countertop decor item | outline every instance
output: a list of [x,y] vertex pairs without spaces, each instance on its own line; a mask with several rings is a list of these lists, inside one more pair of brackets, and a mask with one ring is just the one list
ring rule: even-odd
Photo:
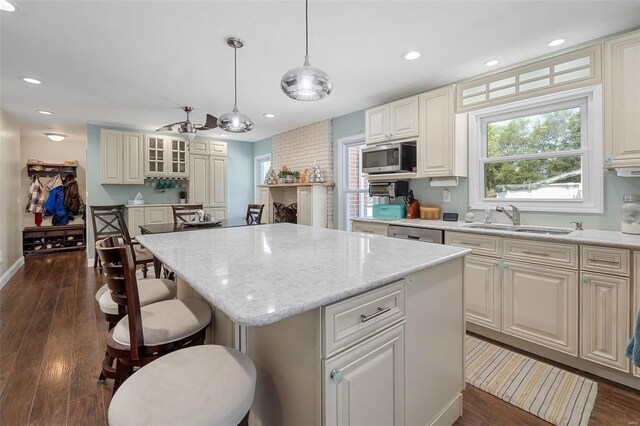
[[270,167],[265,176],[264,184],[269,185],[277,184],[278,182],[278,178],[276,173],[274,169]]
[[422,206],[419,208],[420,214],[420,219],[427,220],[436,220],[440,219],[440,212],[441,210],[439,206]]
[[621,208],[621,232],[629,234],[640,234],[640,196],[636,195],[625,195],[623,198],[623,204]]
[[187,192],[185,191],[180,191],[179,194],[180,204],[186,204]]
[[234,106],[232,112],[223,114],[218,120],[218,124],[220,128],[226,131],[234,133],[244,133],[252,130],[254,124],[248,116],[239,112],[237,105],[237,49],[242,48],[244,44],[244,42],[238,38],[234,37],[227,38],[227,44],[234,49]]
[[282,179],[283,183],[293,183],[300,180],[300,172],[298,171],[293,171],[287,168],[287,166],[283,166],[281,170],[278,174],[278,178]]
[[311,183],[324,183],[325,179],[323,174],[319,166],[316,161],[314,161],[311,167],[308,178],[308,182]]
[[316,68],[310,66],[309,58],[308,25],[308,0],[305,0],[305,57],[303,66],[292,69],[283,75],[281,82],[281,88],[286,95],[292,99],[302,101],[313,101],[323,99],[331,93],[333,86],[332,82],[328,74],[320,69]]

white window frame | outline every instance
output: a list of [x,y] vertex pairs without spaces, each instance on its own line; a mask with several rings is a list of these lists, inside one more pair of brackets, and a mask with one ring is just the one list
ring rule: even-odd
[[263,184],[263,182],[259,180],[260,170],[260,164],[266,160],[271,161],[273,155],[269,154],[263,154],[265,155],[255,156],[254,159],[254,202],[259,204],[260,197],[258,185]]
[[[602,111],[602,86],[593,86],[502,105],[471,112],[469,114],[469,205],[474,209],[493,209],[499,204],[512,204],[524,211],[557,212],[604,213],[603,181],[604,177],[601,165],[603,156]],[[536,199],[532,200],[484,198],[484,165],[487,161],[486,123],[509,119],[517,116],[530,115],[547,111],[552,107],[558,108],[576,106],[579,102],[582,109],[582,141],[581,148],[575,151],[582,154],[583,174],[582,178],[583,188],[583,200]],[[554,153],[510,156],[508,160],[522,160],[546,156],[555,157]]]
[[339,154],[335,156],[336,161],[335,170],[337,171],[336,176],[338,199],[338,229],[343,230],[347,230],[348,213],[347,211],[346,194],[349,192],[356,192],[354,191],[348,191],[348,185],[346,180],[348,177],[348,162],[345,161],[344,154],[347,146],[365,143],[365,135],[363,134],[337,139],[337,147]]

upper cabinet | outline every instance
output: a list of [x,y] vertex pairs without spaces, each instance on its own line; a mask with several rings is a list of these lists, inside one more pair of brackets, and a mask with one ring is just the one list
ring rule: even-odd
[[189,184],[189,202],[195,204],[202,204],[206,207],[212,207],[216,208],[215,218],[221,218],[221,212],[226,209],[228,198],[227,171],[227,142],[213,141],[194,140],[191,145],[190,155]]
[[167,175],[165,165],[165,141],[163,137],[151,136],[147,136],[145,143],[145,176],[150,177],[163,177]]
[[179,138],[169,138],[168,148],[170,152],[168,159],[169,163],[169,175],[172,177],[189,177],[188,145],[186,140]]
[[415,96],[396,101],[390,103],[366,110],[365,119],[365,139],[367,144],[377,143],[414,137],[418,136],[419,129],[418,96]]
[[144,184],[143,161],[143,135],[138,133],[125,132],[107,129],[101,129],[101,138],[100,142],[101,150],[101,184]]
[[222,141],[202,140],[197,139],[192,141],[190,145],[190,150],[189,150],[191,154],[210,155],[216,155],[227,156],[227,143]]
[[164,177],[185,178],[189,176],[189,153],[188,142],[181,138],[175,137],[148,135],[145,141],[145,177]]
[[417,148],[418,177],[434,177],[467,176],[467,114],[455,114],[454,107],[454,86],[448,86],[419,95],[419,129],[420,137]]
[[608,40],[604,42],[604,55],[605,59],[604,76],[605,151],[605,167],[631,167],[640,166],[640,92],[640,30]]

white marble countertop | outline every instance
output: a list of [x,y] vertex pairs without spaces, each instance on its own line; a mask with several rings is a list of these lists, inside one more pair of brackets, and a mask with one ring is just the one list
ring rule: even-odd
[[[526,233],[516,233],[508,231],[493,229],[485,229],[469,228],[470,225],[477,225],[481,222],[469,223],[460,221],[456,222],[437,220],[405,219],[389,220],[362,217],[351,219],[355,221],[380,223],[382,224],[445,230],[446,231],[456,231],[500,236],[505,237],[534,239],[555,242],[560,242],[590,245],[602,245],[636,250],[640,249],[640,235],[626,234],[619,231],[597,230],[586,229],[582,231],[573,231],[566,235],[553,235]],[[527,225],[522,227],[540,227],[554,229],[554,227]],[[501,223],[495,225],[509,225]]]
[[150,204],[152,203],[148,204],[125,204],[126,209],[127,208],[132,208],[153,207],[162,207],[175,205],[179,205],[179,203],[156,203]]
[[471,250],[428,243],[418,244],[403,240],[293,224],[274,224],[267,225],[138,236],[137,240],[215,307],[221,310],[236,323],[246,326],[266,325],[383,285],[413,273],[465,255]]

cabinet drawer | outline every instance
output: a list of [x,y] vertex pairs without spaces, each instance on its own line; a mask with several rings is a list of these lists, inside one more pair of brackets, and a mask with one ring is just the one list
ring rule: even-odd
[[227,155],[227,144],[228,143],[224,142],[211,141],[210,144],[210,154],[215,155]]
[[382,224],[370,223],[356,222],[352,222],[352,231],[357,232],[387,236],[388,236],[388,225]]
[[607,273],[620,275],[629,276],[630,272],[630,254],[629,250],[621,249],[592,246],[583,246],[581,248],[580,266],[582,270]]
[[473,254],[478,254],[490,256],[501,256],[501,241],[500,237],[485,235],[466,233],[450,232],[446,232],[445,239],[445,243],[448,245],[470,248],[473,250]]
[[578,247],[575,245],[552,243],[528,240],[514,239],[504,239],[503,243],[505,259],[554,265],[577,269],[578,264],[577,259]]
[[327,358],[340,350],[357,342],[377,332],[387,326],[405,317],[405,281],[401,280],[383,287],[322,308],[323,338],[323,357]]

